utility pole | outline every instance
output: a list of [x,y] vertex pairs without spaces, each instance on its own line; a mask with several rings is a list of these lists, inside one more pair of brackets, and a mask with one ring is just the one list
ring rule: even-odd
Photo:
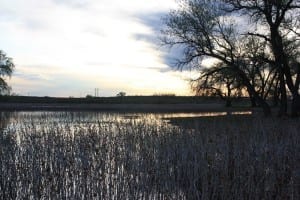
[[95,88],[95,95],[93,96],[98,97],[99,95],[99,88]]

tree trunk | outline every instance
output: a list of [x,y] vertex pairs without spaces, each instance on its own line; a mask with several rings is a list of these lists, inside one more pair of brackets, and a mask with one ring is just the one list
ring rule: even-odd
[[[298,91],[297,80],[296,78],[296,83],[294,85],[293,79],[288,61],[288,59],[285,53],[282,38],[278,30],[278,27],[271,27],[271,36],[272,50],[275,58],[276,66],[280,71],[280,82],[284,82],[280,84],[281,103],[280,107],[279,116],[286,115],[287,113],[287,96],[285,87],[285,83],[287,85],[290,92],[292,93],[293,97],[292,108],[291,113],[292,117],[297,115],[297,108],[299,92]],[[285,90],[285,94],[283,93]]]
[[296,91],[293,95],[293,97],[291,109],[291,116],[294,117],[298,117],[298,113],[300,110],[300,96],[298,90],[299,92],[300,80],[300,63],[297,63],[297,74],[295,84]]
[[227,84],[227,94],[226,103],[226,107],[231,107],[232,106],[231,95],[231,91],[230,84]]
[[246,84],[248,92],[252,94],[251,95],[256,103],[262,107],[263,111],[265,116],[271,116],[272,112],[271,114],[271,109],[268,103],[262,98],[261,97],[255,90],[252,86],[253,85],[249,85],[247,86]]
[[251,107],[257,107],[257,104],[255,99],[252,95],[251,97],[250,95]]
[[252,96],[258,104],[259,105],[262,107],[264,114],[266,117],[271,115],[272,114],[271,109],[268,103],[262,98],[261,97],[257,92],[254,87],[250,82],[245,73],[237,67],[235,69],[239,76],[243,82],[243,83],[246,87],[250,96]]
[[277,107],[278,106],[279,98],[279,90],[278,92],[279,86],[279,80],[277,80],[274,88],[273,101],[273,106]]
[[285,82],[287,85],[292,94],[293,93],[294,93],[296,89],[292,79],[292,76],[288,62],[288,59],[284,50],[283,40],[281,34],[280,34],[277,26],[273,27],[271,27],[271,40],[272,50],[275,58],[276,66],[280,71],[280,75],[282,73],[284,74],[286,79]]
[[273,97],[273,106],[276,107],[278,106],[279,98],[279,97],[278,93],[275,93]]
[[293,97],[291,109],[291,116],[293,117],[297,117],[298,115],[299,110],[300,112],[300,96],[298,95],[294,95]]
[[272,112],[271,111],[270,105],[269,107],[268,103],[258,96],[259,97],[255,98],[258,103],[262,108],[265,116],[271,116]]
[[287,99],[286,88],[285,83],[284,76],[283,72],[280,72],[280,101],[280,107],[278,115],[279,117],[286,116],[287,114]]

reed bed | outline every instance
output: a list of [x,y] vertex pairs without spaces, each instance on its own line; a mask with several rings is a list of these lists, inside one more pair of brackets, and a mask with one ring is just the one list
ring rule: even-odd
[[[2,113],[0,125],[0,199],[144,199],[268,199],[300,199],[299,188],[300,170],[299,141],[300,120],[292,120],[266,119],[252,116],[242,117],[238,116],[206,117],[199,120],[183,121],[174,125],[149,114],[136,117],[126,117],[117,114],[57,113],[24,113],[6,114]],[[184,122],[185,126],[179,124]]]

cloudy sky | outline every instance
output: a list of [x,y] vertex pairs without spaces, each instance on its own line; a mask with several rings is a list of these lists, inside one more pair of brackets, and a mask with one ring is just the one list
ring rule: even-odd
[[16,65],[15,72],[9,82],[15,93],[22,95],[49,96],[72,96],[76,97],[94,94],[94,88],[99,88],[99,96],[113,96],[123,90],[129,95],[150,95],[160,93],[174,93],[178,95],[190,95],[190,88],[187,80],[192,72],[181,72],[172,70],[169,65],[171,56],[159,44],[159,32],[161,25],[161,17],[177,5],[171,0],[0,0],[0,28],[1,32],[0,43],[0,49],[4,50],[8,56],[13,58]]

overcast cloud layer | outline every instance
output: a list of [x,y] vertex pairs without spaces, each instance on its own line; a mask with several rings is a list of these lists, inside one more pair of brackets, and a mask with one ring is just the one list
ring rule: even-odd
[[187,72],[176,72],[171,70],[165,57],[164,53],[157,43],[160,23],[160,18],[176,5],[173,0],[49,0],[1,0],[0,5],[0,25],[1,35],[0,39],[1,47],[8,55],[13,58],[16,65],[15,73],[9,82],[13,88],[13,92],[23,95],[52,96],[84,96],[88,94],[93,94],[94,88],[99,88],[100,96],[113,96],[121,90],[133,95],[148,95],[156,93],[175,93],[179,95],[189,94],[189,85],[185,79],[191,74]]

